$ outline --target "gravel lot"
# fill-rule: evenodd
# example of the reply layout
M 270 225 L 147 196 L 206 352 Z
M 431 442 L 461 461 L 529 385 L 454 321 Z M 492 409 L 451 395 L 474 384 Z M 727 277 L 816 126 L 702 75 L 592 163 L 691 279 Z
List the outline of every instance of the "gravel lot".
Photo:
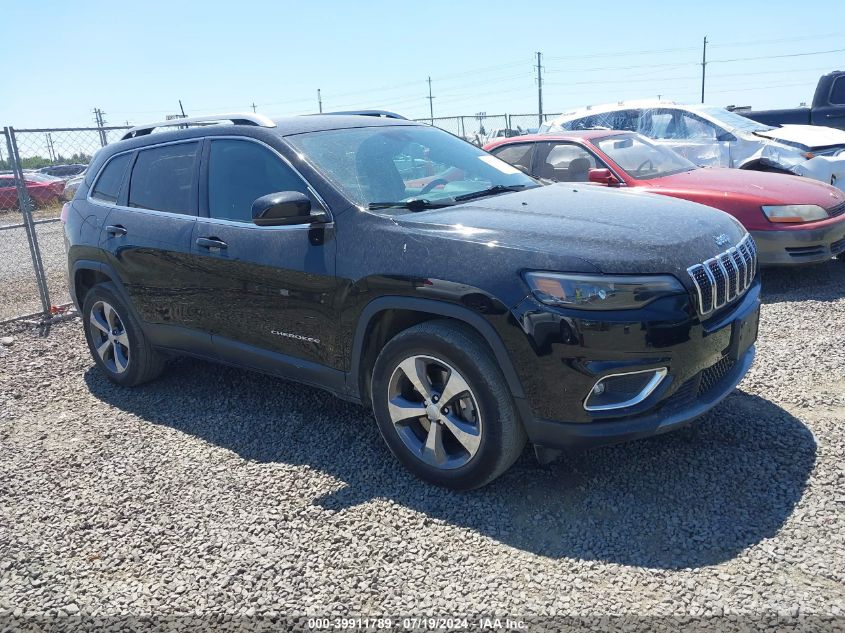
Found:
M 426 486 L 405 473 L 388 453 L 368 412 L 317 391 L 263 376 L 186 359 L 175 360 L 162 378 L 135 391 L 112 386 L 94 370 L 77 320 L 54 326 L 46 339 L 31 331 L 18 331 L 0 359 L 0 631 L 13 613 L 33 626 L 38 616 L 197 615 L 220 628 L 227 616 L 360 614 L 429 615 L 485 614 L 599 616 L 738 616 L 734 623 L 780 617 L 780 627 L 801 622 L 809 630 L 843 630 L 845 618 L 845 264 L 835 262 L 804 270 L 766 271 L 759 357 L 749 376 L 723 404 L 691 428 L 657 438 L 576 455 L 540 468 L 528 451 L 512 470 L 484 490 L 461 494 Z M 637 620 L 650 628 L 664 620 Z
M 22 223 L 21 214 L 17 212 L 0 213 L 0 321 L 23 315 L 41 311 L 41 303 L 39 298 L 33 265 L 25 229 L 17 228 L 2 230 L 2 226 Z M 67 261 L 63 241 L 63 229 L 59 222 L 36 224 L 36 231 L 47 280 L 52 305 L 61 305 L 70 301 L 67 285 Z M 42 220 L 57 216 L 61 208 L 40 209 L 35 216 L 35 220 Z

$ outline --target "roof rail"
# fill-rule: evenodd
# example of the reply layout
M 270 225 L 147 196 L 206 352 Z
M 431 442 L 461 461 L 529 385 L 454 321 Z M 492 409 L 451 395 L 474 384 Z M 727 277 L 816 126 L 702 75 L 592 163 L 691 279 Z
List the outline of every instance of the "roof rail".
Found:
M 267 116 L 251 113 L 227 113 L 223 114 L 178 118 L 155 123 L 136 126 L 127 131 L 120 139 L 124 140 L 149 134 L 157 128 L 166 127 L 185 126 L 195 124 L 210 124 L 222 121 L 228 121 L 236 125 L 250 125 L 264 127 L 276 127 L 275 123 Z
M 350 111 L 341 111 L 318 113 L 316 115 L 349 115 L 366 116 L 388 118 L 407 120 L 407 118 L 403 116 L 393 112 L 382 110 L 354 110 Z

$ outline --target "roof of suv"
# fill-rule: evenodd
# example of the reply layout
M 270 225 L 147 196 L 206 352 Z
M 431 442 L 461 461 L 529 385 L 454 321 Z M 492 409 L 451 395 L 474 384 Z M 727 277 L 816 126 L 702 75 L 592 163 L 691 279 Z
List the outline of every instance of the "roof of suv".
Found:
M 150 145 L 214 135 L 228 135 L 242 133 L 248 136 L 253 136 L 260 132 L 284 136 L 338 129 L 391 126 L 418 126 L 424 124 L 408 120 L 389 117 L 358 114 L 327 114 L 280 117 L 271 119 L 263 119 L 269 123 L 264 125 L 242 123 L 193 125 L 186 128 L 178 128 L 181 119 L 175 119 L 164 124 L 153 124 L 133 128 L 130 132 L 139 129 L 143 130 L 140 135 L 122 139 L 108 145 L 96 153 L 88 169 L 86 180 L 89 185 L 102 164 L 113 155 L 122 151 L 137 149 Z M 160 130 L 154 133 L 149 133 L 150 128 Z M 225 120 L 226 116 L 221 116 L 219 120 Z
M 318 115 L 295 116 L 272 118 L 277 127 L 268 129 L 284 136 L 325 130 L 351 128 L 384 126 L 409 125 L 418 126 L 423 124 L 408 120 L 383 117 L 356 115 L 334 114 L 316 114 Z

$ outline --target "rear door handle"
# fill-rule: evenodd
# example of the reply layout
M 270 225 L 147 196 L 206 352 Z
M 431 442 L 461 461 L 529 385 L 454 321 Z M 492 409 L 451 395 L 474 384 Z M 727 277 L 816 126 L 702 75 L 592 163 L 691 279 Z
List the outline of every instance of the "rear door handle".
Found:
M 122 236 L 127 234 L 127 230 L 123 226 L 119 225 L 110 225 L 106 226 L 106 230 L 107 234 L 114 236 Z
M 228 247 L 227 243 L 223 241 L 216 238 L 205 238 L 201 237 L 196 239 L 197 246 L 204 248 L 210 249 L 212 248 L 225 249 Z

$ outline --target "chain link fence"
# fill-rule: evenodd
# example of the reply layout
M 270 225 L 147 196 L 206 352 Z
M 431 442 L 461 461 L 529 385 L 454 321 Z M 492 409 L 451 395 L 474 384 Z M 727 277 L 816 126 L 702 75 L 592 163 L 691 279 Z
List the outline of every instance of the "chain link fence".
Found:
M 60 216 L 62 205 L 73 196 L 94 153 L 108 143 L 119 139 L 125 127 L 22 129 L 4 126 L 0 140 L 0 262 L 0 323 L 29 316 L 44 319 L 64 309 L 70 302 L 67 283 L 66 260 Z
M 559 113 L 531 114 L 505 114 L 489 115 L 484 112 L 471 115 L 414 119 L 418 122 L 428 123 L 451 133 L 479 146 L 498 138 L 516 136 L 524 134 L 535 133 L 540 125 L 540 120 L 546 121 L 559 115 Z

